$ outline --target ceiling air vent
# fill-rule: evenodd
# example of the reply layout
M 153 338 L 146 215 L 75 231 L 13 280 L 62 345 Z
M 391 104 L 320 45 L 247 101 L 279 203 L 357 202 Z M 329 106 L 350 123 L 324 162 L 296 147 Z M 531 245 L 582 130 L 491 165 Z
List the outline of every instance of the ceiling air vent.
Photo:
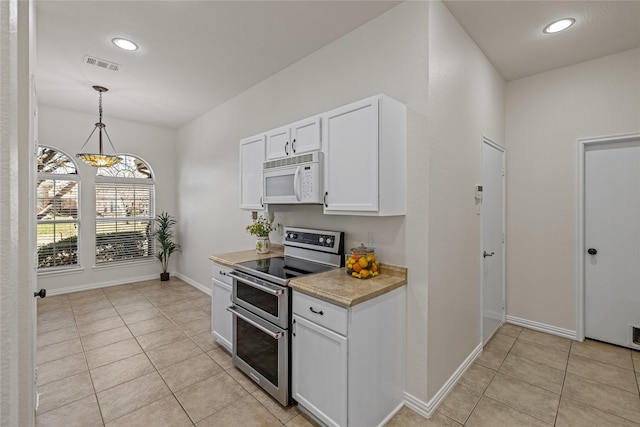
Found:
M 116 71 L 120 71 L 121 65 L 94 57 L 85 54 L 83 62 L 87 64 L 99 67 L 107 70 Z

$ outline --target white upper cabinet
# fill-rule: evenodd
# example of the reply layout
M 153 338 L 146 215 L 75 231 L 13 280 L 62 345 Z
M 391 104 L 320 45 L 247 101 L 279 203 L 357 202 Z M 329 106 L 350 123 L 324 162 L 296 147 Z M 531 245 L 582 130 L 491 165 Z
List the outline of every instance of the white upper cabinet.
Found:
M 267 160 L 271 160 L 305 153 L 321 149 L 321 135 L 320 116 L 314 116 L 267 132 L 266 137 L 266 144 L 267 148 L 266 155 Z
M 319 150 L 321 149 L 321 121 L 320 116 L 314 116 L 291 124 L 292 155 L 296 155 Z
M 265 158 L 265 135 L 261 134 L 253 137 L 242 139 L 240 143 L 240 208 L 244 209 L 259 210 L 263 210 L 264 206 L 262 203 L 263 190 L 262 179 L 262 169 Z
M 406 107 L 400 103 L 383 95 L 379 95 L 327 112 L 321 116 L 323 124 L 323 150 L 325 154 L 325 183 L 324 214 L 330 214 L 390 216 L 406 214 L 405 198 L 406 190 Z
M 267 144 L 266 145 L 267 148 L 266 159 L 269 160 L 286 157 L 290 155 L 291 151 L 290 127 L 286 126 L 284 127 L 278 128 L 268 132 L 266 135 Z

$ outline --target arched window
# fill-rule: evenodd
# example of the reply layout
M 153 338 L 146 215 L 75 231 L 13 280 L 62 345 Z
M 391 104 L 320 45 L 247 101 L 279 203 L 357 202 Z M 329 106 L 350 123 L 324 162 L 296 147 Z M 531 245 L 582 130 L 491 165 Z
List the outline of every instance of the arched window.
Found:
M 37 155 L 37 181 L 36 198 L 38 265 L 39 270 L 50 268 L 70 268 L 78 265 L 79 195 L 79 178 L 76 165 L 68 155 L 54 148 L 39 145 Z
M 110 167 L 97 168 L 96 175 L 96 266 L 116 262 L 140 260 L 154 257 L 154 241 L 152 235 L 155 206 L 155 188 L 153 175 L 150 167 L 144 160 L 130 155 L 119 155 L 122 161 Z

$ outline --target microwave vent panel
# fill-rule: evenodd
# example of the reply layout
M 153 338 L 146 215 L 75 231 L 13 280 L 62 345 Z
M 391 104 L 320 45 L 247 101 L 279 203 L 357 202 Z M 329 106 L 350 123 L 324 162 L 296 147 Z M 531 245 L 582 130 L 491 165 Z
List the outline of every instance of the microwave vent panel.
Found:
M 313 154 L 309 153 L 310 154 L 305 154 L 297 156 L 280 159 L 264 162 L 263 168 L 268 169 L 277 168 L 285 166 L 289 166 L 302 163 L 308 163 L 313 161 Z

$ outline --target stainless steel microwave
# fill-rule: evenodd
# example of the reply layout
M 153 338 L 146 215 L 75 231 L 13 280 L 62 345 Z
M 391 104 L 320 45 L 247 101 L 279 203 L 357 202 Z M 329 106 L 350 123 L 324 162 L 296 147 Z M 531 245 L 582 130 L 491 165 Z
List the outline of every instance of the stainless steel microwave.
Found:
M 309 153 L 263 162 L 263 204 L 321 204 L 323 196 L 323 152 L 315 151 Z

